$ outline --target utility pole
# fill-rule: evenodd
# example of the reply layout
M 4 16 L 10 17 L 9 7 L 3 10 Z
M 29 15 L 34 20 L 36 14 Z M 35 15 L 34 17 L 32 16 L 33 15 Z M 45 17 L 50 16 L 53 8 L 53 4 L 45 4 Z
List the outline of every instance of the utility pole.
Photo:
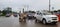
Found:
M 23 14 L 24 12 L 24 7 L 23 9 Z
M 49 1 L 49 13 L 50 11 L 50 6 L 51 8 L 50 1 L 50 0 Z

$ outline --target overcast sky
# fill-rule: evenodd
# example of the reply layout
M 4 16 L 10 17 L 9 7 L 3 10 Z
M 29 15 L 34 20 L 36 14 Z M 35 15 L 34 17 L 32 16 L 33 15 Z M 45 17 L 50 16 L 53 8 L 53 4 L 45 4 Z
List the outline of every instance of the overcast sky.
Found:
M 49 4 L 49 0 L 0 0 L 0 9 L 2 9 L 8 7 L 12 7 L 13 9 L 13 11 L 17 11 L 22 10 L 23 6 L 25 9 L 26 10 L 41 10 L 45 9 L 46 10 L 47 9 L 48 11 L 49 6 L 48 8 Z M 55 10 L 60 9 L 60 0 L 51 0 L 51 10 L 53 6 L 55 8 L 53 10 L 57 9 Z

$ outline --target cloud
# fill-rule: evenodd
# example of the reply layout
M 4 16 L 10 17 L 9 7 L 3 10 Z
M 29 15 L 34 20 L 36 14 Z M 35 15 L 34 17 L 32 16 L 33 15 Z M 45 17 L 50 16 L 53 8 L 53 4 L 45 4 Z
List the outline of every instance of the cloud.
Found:
M 0 0 L 0 8 L 11 7 L 14 8 L 13 10 L 18 10 L 20 8 L 25 6 L 25 8 L 28 8 L 28 10 L 42 10 L 45 9 L 46 10 L 47 9 L 48 10 L 49 9 L 49 0 Z M 54 9 L 59 9 L 60 8 L 60 0 L 51 0 L 51 8 L 54 7 Z M 17 9 L 15 9 L 16 7 Z M 17 7 L 18 7 L 18 8 Z M 27 10 L 27 9 L 26 10 Z

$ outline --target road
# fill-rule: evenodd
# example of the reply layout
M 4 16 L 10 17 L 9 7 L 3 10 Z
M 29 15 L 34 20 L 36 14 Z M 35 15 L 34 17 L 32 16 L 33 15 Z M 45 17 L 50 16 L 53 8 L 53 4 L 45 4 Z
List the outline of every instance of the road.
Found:
M 14 16 L 8 17 L 2 17 L 4 16 L 0 17 L 0 27 L 60 27 L 60 22 L 59 22 L 55 25 L 50 24 L 46 25 L 45 25 L 41 23 L 35 23 L 35 20 L 26 20 L 26 22 L 19 22 L 19 17 L 12 17 Z

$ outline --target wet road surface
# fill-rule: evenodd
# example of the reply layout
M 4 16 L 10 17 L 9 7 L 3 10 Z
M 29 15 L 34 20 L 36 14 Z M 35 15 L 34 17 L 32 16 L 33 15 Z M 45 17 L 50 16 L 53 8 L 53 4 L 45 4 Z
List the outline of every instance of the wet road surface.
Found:
M 10 17 L 0 17 L 0 27 L 60 27 L 60 23 L 59 21 L 56 25 L 48 24 L 50 25 L 45 25 L 41 23 L 35 23 L 35 20 L 26 20 L 26 22 L 19 22 L 19 18 L 18 17 L 14 17 L 12 16 Z

